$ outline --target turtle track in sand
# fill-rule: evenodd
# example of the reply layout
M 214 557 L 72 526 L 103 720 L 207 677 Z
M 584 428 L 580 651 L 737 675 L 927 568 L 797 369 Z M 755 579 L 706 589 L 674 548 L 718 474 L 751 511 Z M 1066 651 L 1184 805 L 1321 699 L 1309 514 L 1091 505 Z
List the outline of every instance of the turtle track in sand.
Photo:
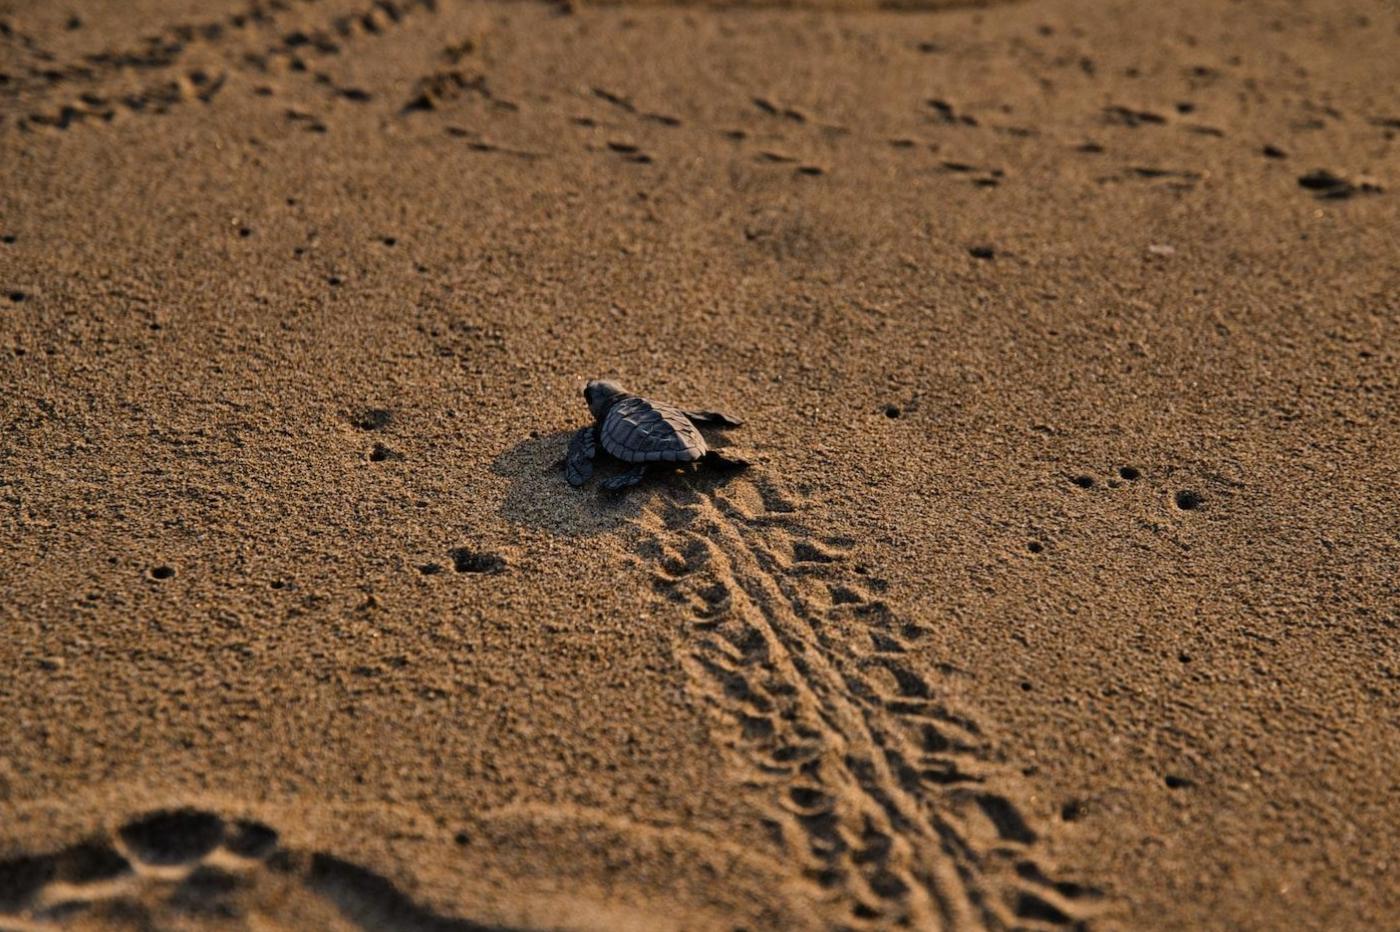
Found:
M 65 59 L 46 49 L 36 40 L 8 28 L 1 36 L 15 58 L 18 73 L 0 93 L 0 103 L 16 102 L 15 119 L 0 122 L 0 132 L 13 127 L 26 131 L 44 128 L 65 131 L 81 125 L 103 125 L 118 117 L 167 115 L 180 106 L 195 103 L 210 104 L 226 87 L 230 76 L 243 73 L 259 83 L 270 78 L 287 78 L 319 88 L 332 98 L 364 104 L 373 94 L 360 88 L 338 86 L 318 66 L 360 45 L 387 36 L 407 23 L 439 14 L 439 0 L 249 0 L 221 15 L 150 23 L 147 38 L 129 46 L 112 45 Z M 287 120 L 310 132 L 326 132 L 326 124 L 315 114 L 284 107 Z
M 1014 801 L 1018 772 L 997 761 L 975 718 L 905 658 L 928 629 L 899 615 L 880 595 L 886 584 L 851 559 L 855 541 L 821 534 L 807 522 L 803 503 L 762 478 L 701 492 L 699 485 L 680 488 L 644 509 L 639 553 L 652 566 L 655 591 L 686 614 L 676 649 L 694 698 L 712 712 L 712 734 L 743 783 L 766 798 L 761 819 L 810 884 L 835 928 L 1083 928 L 1102 908 L 1098 890 L 1052 878 L 1035 856 L 1039 832 Z
M 31 932 L 61 928 L 200 928 L 212 924 L 251 922 L 251 928 L 392 929 L 407 932 L 482 932 L 504 928 L 442 915 L 414 902 L 388 879 L 364 867 L 323 852 L 303 852 L 283 847 L 277 830 L 252 820 L 226 820 L 207 810 L 184 808 L 153 811 L 132 819 L 110 834 L 99 834 L 48 854 L 23 855 L 0 862 L 0 932 Z

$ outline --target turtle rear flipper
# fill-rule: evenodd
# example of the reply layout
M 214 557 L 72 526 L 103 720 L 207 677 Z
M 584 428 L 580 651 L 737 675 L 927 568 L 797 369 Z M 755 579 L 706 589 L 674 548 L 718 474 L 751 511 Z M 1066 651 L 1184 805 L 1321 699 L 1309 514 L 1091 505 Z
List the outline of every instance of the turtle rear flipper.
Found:
M 742 426 L 743 422 L 739 419 L 730 416 L 720 412 L 696 410 L 685 410 L 684 415 L 696 425 L 717 428 L 734 428 Z
M 750 461 L 741 457 L 728 455 L 716 450 L 710 450 L 703 456 L 703 462 L 711 467 L 724 470 L 737 471 L 745 469 L 751 465 Z
M 566 461 L 566 478 L 571 486 L 578 487 L 586 483 L 593 473 L 593 460 L 596 453 L 596 430 L 593 425 L 578 430 L 571 438 Z
M 645 475 L 647 468 L 645 464 L 637 464 L 630 469 L 614 476 L 600 483 L 600 489 L 610 493 L 618 493 L 641 482 Z

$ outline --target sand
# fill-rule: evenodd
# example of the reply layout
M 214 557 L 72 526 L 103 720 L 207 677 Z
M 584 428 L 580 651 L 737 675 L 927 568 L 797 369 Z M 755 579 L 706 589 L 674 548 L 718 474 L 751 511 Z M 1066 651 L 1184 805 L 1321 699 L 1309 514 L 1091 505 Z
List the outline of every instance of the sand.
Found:
M 823 3 L 807 8 L 335 0 L 9 3 L 0 14 L 0 928 L 727 929 L 947 928 L 1380 929 L 1400 915 L 1400 481 L 1400 55 L 1400 16 L 1389 2 L 1135 3 L 1044 0 L 975 9 Z M 563 482 L 567 434 L 588 421 L 581 385 L 606 374 L 648 395 L 743 416 L 745 427 L 710 437 L 755 461 L 749 472 L 660 474 L 617 501 Z

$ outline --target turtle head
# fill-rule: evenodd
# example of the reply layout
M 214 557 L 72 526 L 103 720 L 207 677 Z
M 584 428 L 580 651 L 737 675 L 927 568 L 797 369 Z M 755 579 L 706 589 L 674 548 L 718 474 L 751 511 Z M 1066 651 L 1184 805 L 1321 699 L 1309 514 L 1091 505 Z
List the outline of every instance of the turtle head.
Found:
M 594 380 L 587 383 L 583 391 L 584 397 L 595 419 L 601 422 L 614 402 L 625 393 L 621 386 L 614 382 L 605 380 Z

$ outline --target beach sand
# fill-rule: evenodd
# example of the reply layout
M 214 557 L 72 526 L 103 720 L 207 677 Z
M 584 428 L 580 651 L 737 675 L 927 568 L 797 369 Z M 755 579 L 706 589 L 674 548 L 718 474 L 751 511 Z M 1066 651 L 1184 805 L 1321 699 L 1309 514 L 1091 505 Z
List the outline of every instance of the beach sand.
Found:
M 1384 929 L 1400 914 L 1400 359 L 1400 14 L 1387 2 L 1134 3 L 1046 0 L 982 7 L 818 3 L 808 8 L 372 0 L 7 1 L 0 21 L 0 928 L 731 929 L 943 928 Z M 567 434 L 589 421 L 580 388 L 602 375 L 647 395 L 742 416 L 745 426 L 710 439 L 755 461 L 747 473 L 662 472 L 617 500 L 563 481 Z

